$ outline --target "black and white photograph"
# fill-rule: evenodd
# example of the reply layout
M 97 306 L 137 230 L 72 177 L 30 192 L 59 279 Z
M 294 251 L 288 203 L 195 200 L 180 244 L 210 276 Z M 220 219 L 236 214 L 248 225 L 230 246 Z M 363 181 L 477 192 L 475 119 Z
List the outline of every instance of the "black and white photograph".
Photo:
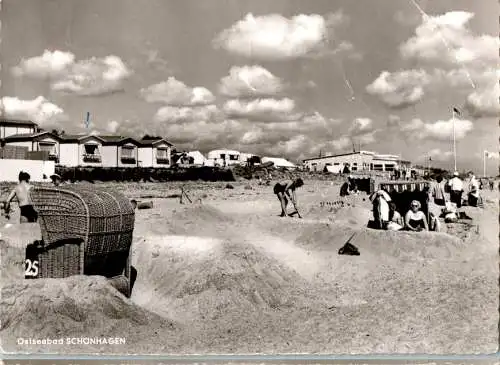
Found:
M 499 186 L 499 124 L 500 110 L 498 1 L 483 0 L 0 0 L 0 341 L 3 354 L 24 356 L 31 355 L 308 355 L 465 355 L 496 354 L 499 346 Z

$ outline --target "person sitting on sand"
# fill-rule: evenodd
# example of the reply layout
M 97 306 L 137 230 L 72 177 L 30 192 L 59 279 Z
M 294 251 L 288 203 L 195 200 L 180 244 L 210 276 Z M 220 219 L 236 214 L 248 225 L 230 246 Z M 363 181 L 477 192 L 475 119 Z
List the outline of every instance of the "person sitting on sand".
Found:
M 421 210 L 421 203 L 414 199 L 411 203 L 410 208 L 405 217 L 405 228 L 406 230 L 418 232 L 423 230 L 428 231 L 428 225 L 427 220 L 425 214 Z
M 21 171 L 18 178 L 20 183 L 12 190 L 5 203 L 5 210 L 8 211 L 10 210 L 10 203 L 16 196 L 17 198 L 20 210 L 20 219 L 22 223 L 25 219 L 29 222 L 36 222 L 38 217 L 37 213 L 33 207 L 29 195 L 29 191 L 33 185 L 29 184 L 30 176 L 28 173 Z
M 348 180 L 341 186 L 340 191 L 340 196 L 343 197 L 349 195 L 358 193 L 357 192 L 357 187 L 355 183 L 353 181 L 349 180 Z
M 389 202 L 389 222 L 387 226 L 388 231 L 389 230 L 398 231 L 404 227 L 404 223 L 403 219 L 401 215 L 397 210 L 396 204 L 393 201 Z
M 389 222 L 389 213 L 390 211 L 389 204 L 392 200 L 390 196 L 386 191 L 382 189 L 374 193 L 370 196 L 370 200 L 373 206 L 373 212 L 374 220 L 378 229 L 386 229 L 387 225 Z
M 274 194 L 277 196 L 281 204 L 282 211 L 281 212 L 280 217 L 284 217 L 287 216 L 287 209 L 288 201 L 287 196 L 291 201 L 297 211 L 296 189 L 301 187 L 305 184 L 301 178 L 297 178 L 296 180 L 290 181 L 286 183 L 276 183 L 273 189 Z
M 489 184 L 490 191 L 493 191 L 494 189 L 494 182 L 495 181 L 491 180 L 490 179 Z

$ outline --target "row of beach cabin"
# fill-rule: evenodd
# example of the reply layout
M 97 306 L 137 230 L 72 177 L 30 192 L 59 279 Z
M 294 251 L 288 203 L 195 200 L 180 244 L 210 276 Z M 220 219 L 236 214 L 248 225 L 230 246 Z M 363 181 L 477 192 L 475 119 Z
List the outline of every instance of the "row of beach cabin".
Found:
M 52 161 L 57 165 L 68 167 L 116 167 L 121 168 L 132 167 L 165 168 L 171 167 L 175 162 L 183 165 L 228 167 L 237 164 L 244 165 L 251 159 L 256 157 L 260 163 L 273 162 L 275 167 L 296 168 L 294 164 L 282 158 L 270 157 L 261 158 L 254 155 L 237 151 L 221 149 L 210 151 L 207 156 L 198 151 L 185 152 L 174 154 L 174 145 L 164 138 L 146 137 L 139 140 L 134 138 L 112 135 L 103 135 L 87 134 L 73 135 L 42 130 L 36 123 L 30 121 L 8 120 L 0 120 L 0 146 L 4 152 L 15 149 L 21 149 L 29 154 L 39 154 L 43 160 Z M 21 157 L 11 157 L 9 158 L 30 159 Z M 1 158 L 9 159 L 5 154 Z

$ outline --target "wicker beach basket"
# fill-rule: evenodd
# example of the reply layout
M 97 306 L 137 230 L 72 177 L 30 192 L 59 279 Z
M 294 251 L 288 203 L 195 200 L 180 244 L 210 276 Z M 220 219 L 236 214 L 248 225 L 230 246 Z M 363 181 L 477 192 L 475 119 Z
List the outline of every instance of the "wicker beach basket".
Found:
M 31 190 L 31 198 L 34 208 L 38 212 L 42 239 L 38 244 L 38 263 L 39 267 L 37 278 L 59 278 L 75 275 L 100 275 L 121 282 L 125 279 L 128 285 L 120 285 L 121 290 L 125 295 L 130 296 L 130 256 L 135 216 L 134 210 L 129 200 L 122 193 L 93 186 L 72 185 L 57 188 L 53 187 L 36 187 Z
M 388 192 L 400 212 L 406 213 L 410 207 L 411 201 L 415 200 L 419 201 L 421 205 L 421 209 L 429 221 L 429 194 L 428 192 L 431 186 L 431 182 L 424 180 L 411 180 L 409 181 L 377 181 L 376 190 L 383 189 Z

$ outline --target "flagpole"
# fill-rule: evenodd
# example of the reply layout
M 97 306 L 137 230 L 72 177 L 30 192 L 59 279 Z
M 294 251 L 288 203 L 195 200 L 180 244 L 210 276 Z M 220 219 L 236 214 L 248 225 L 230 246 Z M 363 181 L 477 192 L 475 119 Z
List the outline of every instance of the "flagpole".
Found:
M 454 171 L 457 171 L 456 151 L 456 143 L 455 124 L 455 112 L 456 111 L 452 110 L 452 114 L 453 132 L 453 146 L 454 164 Z
M 487 151 L 484 151 L 483 154 L 483 177 L 486 177 L 486 157 Z

